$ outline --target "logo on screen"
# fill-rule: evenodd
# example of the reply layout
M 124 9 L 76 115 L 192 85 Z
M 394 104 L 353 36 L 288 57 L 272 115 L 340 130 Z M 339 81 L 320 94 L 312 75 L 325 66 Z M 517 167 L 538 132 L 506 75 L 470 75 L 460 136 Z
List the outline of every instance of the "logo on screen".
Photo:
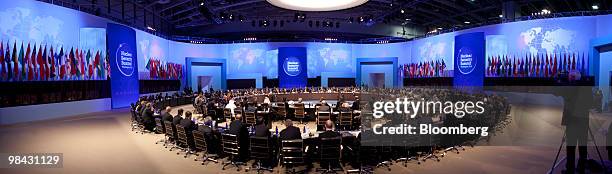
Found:
M 295 57 L 287 57 L 284 62 L 283 67 L 284 70 L 287 75 L 292 76 L 296 76 L 300 74 L 302 70 L 299 59 Z
M 475 57 L 470 49 L 466 47 L 464 47 L 459 50 L 459 53 L 457 58 L 456 58 L 459 71 L 463 74 L 469 74 L 475 69 L 477 61 L 476 57 Z
M 119 71 L 125 76 L 132 76 L 135 68 L 134 67 L 134 59 L 132 50 L 128 44 L 124 43 L 121 44 L 120 44 L 116 51 L 116 64 L 118 68 Z

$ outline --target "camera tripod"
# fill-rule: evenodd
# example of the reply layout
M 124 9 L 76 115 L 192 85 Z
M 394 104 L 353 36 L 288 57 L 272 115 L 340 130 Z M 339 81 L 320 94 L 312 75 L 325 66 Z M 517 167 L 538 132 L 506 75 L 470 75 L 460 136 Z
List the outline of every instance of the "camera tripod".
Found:
M 551 169 L 546 173 L 548 174 L 552 174 L 554 170 L 562 161 L 566 159 L 567 156 L 564 156 L 561 161 L 558 161 L 560 154 L 561 150 L 566 142 L 566 135 L 565 130 L 562 131 L 564 131 L 560 146 L 559 147 L 554 161 L 552 164 Z M 595 147 L 601 164 L 603 169 L 604 173 L 607 173 L 607 169 L 604 165 L 604 162 L 596 142 L 596 140 L 591 130 L 590 125 L 588 127 L 588 133 Z M 588 138 L 587 140 L 587 145 L 588 143 Z

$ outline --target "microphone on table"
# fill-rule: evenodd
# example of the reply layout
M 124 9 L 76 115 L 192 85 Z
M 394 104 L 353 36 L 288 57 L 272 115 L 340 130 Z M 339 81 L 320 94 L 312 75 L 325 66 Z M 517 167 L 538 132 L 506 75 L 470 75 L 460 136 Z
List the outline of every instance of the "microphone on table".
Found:
M 307 131 L 307 129 L 305 125 L 303 129 L 304 133 L 308 132 Z
M 278 135 L 278 126 L 275 126 L 275 134 Z

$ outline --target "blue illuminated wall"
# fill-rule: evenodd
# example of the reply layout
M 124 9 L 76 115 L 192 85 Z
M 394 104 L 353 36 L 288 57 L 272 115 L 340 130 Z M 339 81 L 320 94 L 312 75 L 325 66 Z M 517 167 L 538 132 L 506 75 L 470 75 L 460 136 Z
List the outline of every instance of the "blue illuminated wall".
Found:
M 79 46 L 79 40 L 89 39 L 87 38 L 80 38 L 79 31 L 82 28 L 106 28 L 107 19 L 101 18 L 74 10 L 46 3 L 28 0 L 19 0 L 17 1 L 3 1 L 0 7 L 0 40 L 6 42 L 7 40 L 21 42 L 43 43 L 51 45 L 55 47 L 60 46 L 69 47 L 73 46 L 75 47 Z
M 136 36 L 138 59 L 140 63 L 138 67 L 139 79 L 151 79 L 149 74 L 149 70 L 146 66 L 149 59 L 159 60 L 163 63 L 170 62 L 184 64 L 184 57 L 180 58 L 169 55 L 169 44 L 168 40 L 162 38 L 143 31 L 137 30 L 136 32 Z
M 226 89 L 227 81 L 226 69 L 226 59 L 203 58 L 185 57 L 187 75 L 186 76 L 186 83 L 190 85 L 195 91 L 199 90 L 196 88 L 200 87 L 205 88 L 201 90 L 207 90 L 212 87 L 215 90 Z M 199 76 L 206 76 L 206 79 L 204 79 L 204 85 L 200 86 L 198 84 Z
M 356 74 L 356 78 L 355 80 L 356 84 L 361 86 L 364 85 L 368 86 L 371 82 L 370 73 L 383 73 L 385 76 L 385 88 L 391 88 L 396 87 L 400 85 L 397 72 L 398 65 L 398 61 L 397 57 L 382 57 L 378 58 L 356 58 L 356 65 L 357 69 Z

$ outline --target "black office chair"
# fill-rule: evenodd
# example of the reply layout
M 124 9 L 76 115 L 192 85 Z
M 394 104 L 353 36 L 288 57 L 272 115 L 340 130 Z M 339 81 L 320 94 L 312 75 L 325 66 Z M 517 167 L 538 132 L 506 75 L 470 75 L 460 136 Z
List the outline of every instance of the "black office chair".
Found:
M 340 127 L 345 130 L 350 130 L 352 127 L 353 119 L 352 112 L 348 111 L 350 112 L 340 112 L 338 120 L 339 127 Z
M 421 145 L 419 141 L 419 136 L 421 135 L 404 135 L 402 139 L 402 142 L 403 146 L 399 147 L 399 152 L 400 158 L 399 158 L 395 161 L 399 163 L 401 162 L 404 166 L 405 167 L 407 167 L 409 162 L 415 162 L 418 164 L 420 164 L 419 156 L 414 153 L 411 152 Z
M 334 174 L 338 171 L 344 171 L 341 162 L 340 164 L 341 154 L 341 150 L 342 136 L 330 138 L 321 138 L 319 145 L 319 157 L 321 164 L 321 168 L 317 169 L 316 172 L 329 173 L 334 173 Z M 335 164 L 340 165 L 340 168 L 334 168 L 331 166 Z
M 305 118 L 306 113 L 305 112 L 305 107 L 303 103 L 295 103 L 294 106 L 294 113 L 295 119 L 299 119 L 300 123 L 302 123 L 304 118 Z
M 172 145 L 169 150 L 171 151 L 175 148 L 177 147 L 173 145 L 174 140 L 175 141 L 177 141 L 178 137 L 176 136 L 179 136 L 175 133 L 176 131 L 177 130 L 173 127 L 171 122 L 169 121 L 165 121 L 163 122 L 165 129 L 165 136 L 168 140 L 164 145 L 165 148 L 168 148 L 168 144 Z
M 231 134 L 227 134 L 223 133 L 221 138 L 222 144 L 222 148 L 224 153 L 229 155 L 229 161 L 224 163 L 222 169 L 223 170 L 225 170 L 225 167 L 231 165 L 235 166 L 238 169 L 235 171 L 240 171 L 240 166 L 245 164 L 243 163 L 238 161 L 240 150 L 239 137 L 235 135 Z
M 202 161 L 201 165 L 204 165 L 206 161 L 211 161 L 215 163 L 219 163 L 218 162 L 214 157 L 210 156 L 209 157 L 208 145 L 207 143 L 203 132 L 196 130 L 192 132 L 195 145 L 195 150 L 198 152 L 201 152 L 202 156 L 202 158 L 201 156 Z M 197 153 L 195 153 L 196 157 L 200 155 Z M 199 159 L 197 158 L 193 159 L 196 161 Z
M 223 111 L 224 119 L 227 120 L 231 120 L 229 121 L 233 120 L 233 118 L 231 114 L 231 109 L 227 108 L 224 108 Z
M 440 135 L 430 134 L 426 135 L 421 135 L 421 142 L 422 142 L 426 143 L 427 153 L 423 158 L 422 161 L 424 162 L 428 159 L 433 159 L 439 162 L 440 162 L 440 156 L 438 156 L 438 148 L 441 140 Z M 434 123 L 434 127 L 438 127 L 441 125 L 435 125 Z
M 145 126 L 145 122 L 142 116 L 140 115 L 142 114 L 136 114 L 137 118 L 136 116 L 137 125 L 137 129 L 136 133 L 140 133 L 143 134 L 148 133 L 152 133 L 144 127 L 147 127 Z
M 277 119 L 283 119 L 287 117 L 287 112 L 286 107 L 284 102 L 277 102 Z
M 131 118 L 131 131 L 135 131 L 135 129 L 137 133 L 139 130 L 138 131 L 139 127 L 139 124 L 137 120 L 137 115 L 135 109 L 136 108 L 132 108 L 131 110 L 130 108 Z
M 317 126 L 317 130 L 323 130 L 323 126 L 325 125 L 326 121 L 331 119 L 331 113 L 329 112 L 317 112 L 317 117 L 316 122 Z
M 252 126 L 256 124 L 256 113 L 254 112 L 245 112 L 244 118 L 245 120 L 245 124 L 249 126 Z
M 165 127 L 161 120 L 162 119 L 155 119 L 155 123 L 156 125 L 155 129 L 156 133 L 160 134 L 164 134 L 164 138 L 155 142 L 155 144 L 163 143 L 164 147 L 167 144 L 168 140 L 166 136 L 165 135 Z
M 272 172 L 274 170 L 270 169 L 272 168 L 266 167 L 262 164 L 265 163 L 269 166 L 272 160 L 272 151 L 269 139 L 268 137 L 256 137 L 252 136 L 251 138 L 250 136 L 250 156 L 251 158 L 256 160 L 256 169 L 258 174 L 262 171 L 268 171 Z
M 292 173 L 296 173 L 294 166 L 295 167 L 301 165 L 305 163 L 304 155 L 305 157 L 303 140 L 301 139 L 297 139 L 295 140 L 282 140 L 281 143 L 280 158 L 278 159 L 282 162 L 280 162 L 285 168 L 285 172 Z
M 378 157 L 379 161 L 379 163 L 375 166 L 378 168 L 383 167 L 389 171 L 391 171 L 390 165 L 391 167 L 394 153 L 393 150 L 393 142 L 391 138 L 389 137 L 385 137 L 379 142 L 381 146 L 377 146 L 377 150 L 379 153 Z
M 185 128 L 179 125 L 176 126 L 178 137 L 178 148 L 185 152 L 184 158 L 187 158 L 190 154 L 194 154 L 193 153 L 190 148 L 187 132 L 186 132 Z M 178 155 L 180 154 L 180 150 L 177 154 Z
M 346 174 L 355 173 L 373 173 L 374 170 L 372 166 L 375 166 L 377 162 L 376 159 L 378 153 L 377 150 L 376 146 L 370 146 L 373 144 L 377 144 L 376 140 L 362 140 L 360 135 L 357 139 L 358 145 L 355 149 L 356 153 L 358 153 L 356 157 L 359 164 L 359 168 L 355 169 L 347 170 Z M 365 146 L 362 144 L 366 144 Z

